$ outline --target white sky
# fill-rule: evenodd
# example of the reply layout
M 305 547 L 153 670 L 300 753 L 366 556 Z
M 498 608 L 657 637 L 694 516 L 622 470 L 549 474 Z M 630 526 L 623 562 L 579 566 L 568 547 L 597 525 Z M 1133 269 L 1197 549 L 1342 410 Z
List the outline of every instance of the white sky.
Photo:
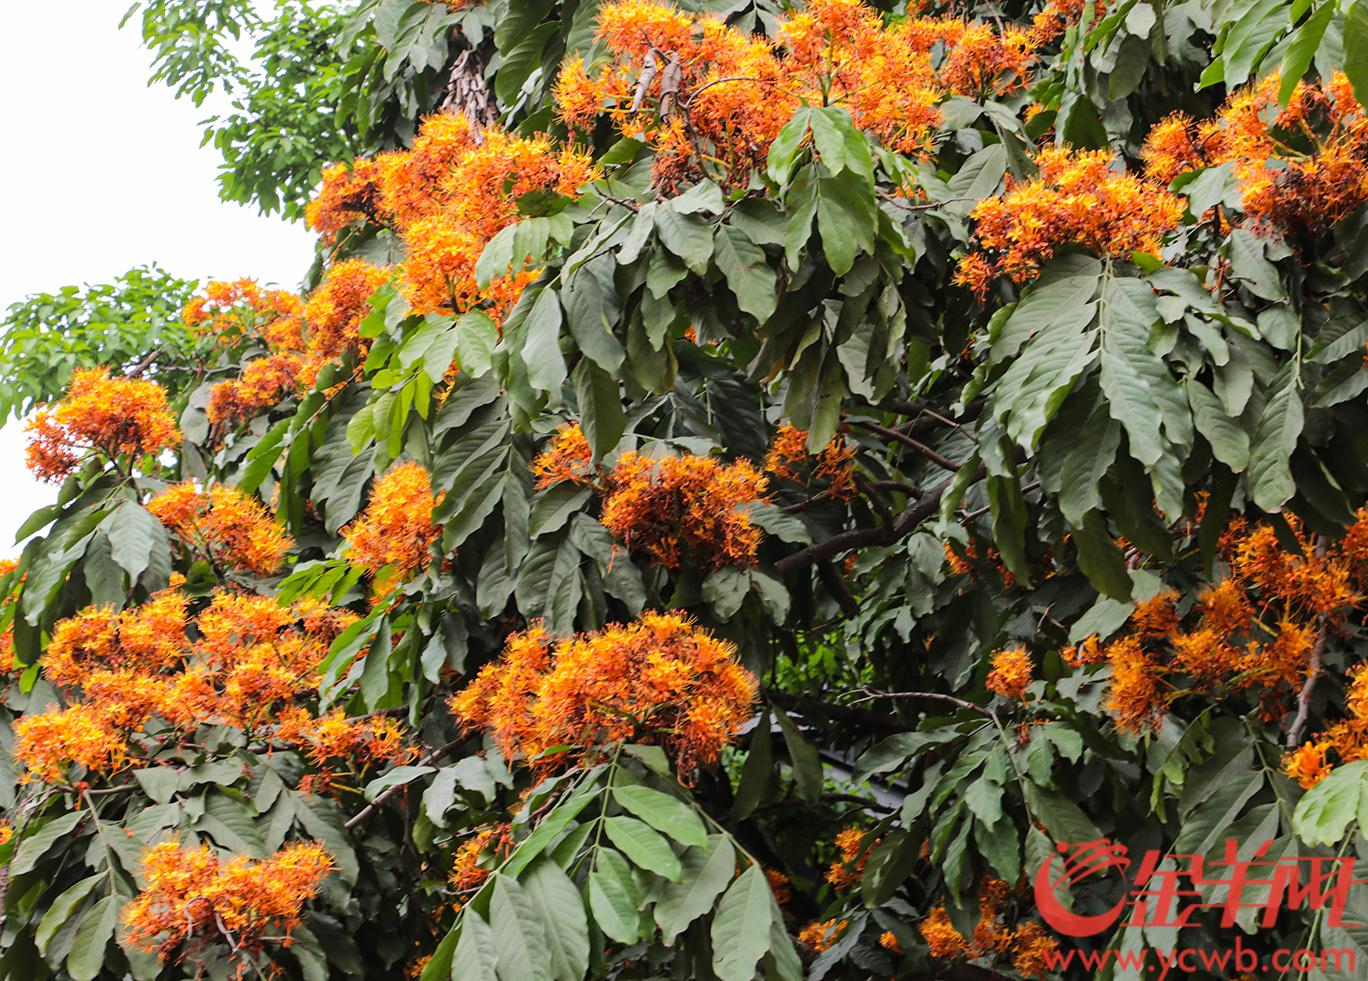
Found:
M 200 147 L 199 120 L 210 112 L 176 100 L 167 88 L 146 86 L 149 59 L 134 23 L 122 31 L 116 28 L 129 0 L 65 0 L 61 3 L 0 1 L 0 107 L 11 138 L 0 157 L 0 187 L 6 188 L 4 261 L 0 261 L 0 309 L 32 292 L 51 291 L 63 285 L 106 281 L 134 266 L 155 261 L 171 274 L 188 278 L 234 278 L 248 276 L 294 288 L 312 260 L 312 237 L 302 228 L 217 199 L 217 151 Z M 0 431 L 0 558 L 15 554 L 14 532 L 34 509 L 53 500 L 54 488 L 33 481 L 23 466 L 24 437 L 13 422 Z

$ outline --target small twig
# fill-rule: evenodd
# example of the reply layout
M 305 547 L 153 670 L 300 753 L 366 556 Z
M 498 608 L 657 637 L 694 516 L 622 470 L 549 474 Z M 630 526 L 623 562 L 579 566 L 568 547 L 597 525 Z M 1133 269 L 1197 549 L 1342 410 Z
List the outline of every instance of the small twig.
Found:
M 1326 640 L 1325 619 L 1323 615 L 1318 618 L 1319 634 L 1310 654 L 1309 673 L 1299 693 L 1297 701 L 1298 708 L 1286 740 L 1286 748 L 1293 749 L 1299 745 L 1309 721 L 1310 704 L 1316 683 L 1323 674 L 1323 656 Z
M 385 789 L 365 808 L 345 822 L 344 826 L 347 830 L 351 830 L 363 823 L 381 808 L 385 802 L 407 784 L 396 784 Z M 426 766 L 439 761 L 452 749 L 465 740 L 454 740 L 432 751 L 417 761 L 414 766 Z
M 961 465 L 956 463 L 925 444 L 899 431 L 871 422 L 855 420 L 853 424 L 888 438 L 902 443 L 932 462 L 945 469 L 952 472 L 958 472 Z
M 951 695 L 932 692 L 880 692 L 862 687 L 863 697 L 853 700 L 851 704 L 858 704 L 869 701 L 890 700 L 926 700 L 943 702 L 995 719 L 995 714 L 986 707 Z

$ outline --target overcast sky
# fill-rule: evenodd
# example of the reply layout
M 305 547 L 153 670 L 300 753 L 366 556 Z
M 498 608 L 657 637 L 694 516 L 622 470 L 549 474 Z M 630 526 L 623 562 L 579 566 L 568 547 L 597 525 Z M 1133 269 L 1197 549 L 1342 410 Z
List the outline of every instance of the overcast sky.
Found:
M 209 112 L 175 100 L 167 88 L 146 86 L 149 58 L 134 27 L 117 29 L 128 0 L 65 0 L 61 3 L 0 1 L 0 101 L 9 138 L 0 159 L 0 185 L 6 188 L 4 261 L 0 263 L 0 308 L 31 294 L 69 284 L 104 282 L 134 266 L 155 261 L 173 275 L 189 278 L 232 278 L 248 276 L 294 288 L 312 260 L 311 237 L 301 226 L 261 216 L 254 209 L 219 202 L 215 177 L 219 158 L 212 148 L 201 149 L 198 121 Z M 0 432 L 0 558 L 14 555 L 14 532 L 32 510 L 51 500 L 55 491 L 32 480 L 23 466 L 24 437 L 13 423 Z

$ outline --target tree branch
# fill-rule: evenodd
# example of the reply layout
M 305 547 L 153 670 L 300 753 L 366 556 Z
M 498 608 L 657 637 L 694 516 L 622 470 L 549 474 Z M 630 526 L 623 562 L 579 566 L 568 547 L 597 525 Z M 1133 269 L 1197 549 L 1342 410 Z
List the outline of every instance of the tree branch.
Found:
M 1285 748 L 1294 749 L 1300 744 L 1309 720 L 1310 703 L 1316 683 L 1323 674 L 1323 657 L 1326 640 L 1324 615 L 1318 618 L 1319 633 L 1310 655 L 1309 673 L 1298 695 L 1296 716 L 1288 732 Z
M 347 830 L 351 830 L 364 822 L 380 809 L 390 798 L 408 784 L 396 784 L 385 789 L 368 806 L 346 821 L 344 826 Z M 461 744 L 465 740 L 455 740 L 435 749 L 414 763 L 415 767 L 430 765 L 441 760 L 450 750 Z
M 853 549 L 877 545 L 886 546 L 894 543 L 909 533 L 938 510 L 941 498 L 954 481 L 950 478 L 930 489 L 896 516 L 893 521 L 875 528 L 861 528 L 851 529 L 805 548 L 776 562 L 775 569 L 780 575 L 785 577 L 814 564 Z
M 957 473 L 961 465 L 951 460 L 920 441 L 898 430 L 886 427 L 875 423 L 858 420 L 854 420 L 853 424 L 861 427 L 890 439 L 900 442 L 909 447 L 922 456 L 946 470 Z

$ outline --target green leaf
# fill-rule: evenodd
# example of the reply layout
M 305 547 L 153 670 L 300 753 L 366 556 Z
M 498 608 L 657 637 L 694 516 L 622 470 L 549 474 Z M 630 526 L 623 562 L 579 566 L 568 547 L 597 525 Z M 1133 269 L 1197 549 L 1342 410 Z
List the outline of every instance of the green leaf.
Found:
M 364 789 L 364 796 L 367 801 L 374 801 L 379 794 L 391 787 L 405 785 L 431 773 L 437 772 L 435 767 L 429 766 L 401 765 L 393 768 L 382 776 L 367 783 Z
M 1265 406 L 1252 442 L 1247 475 L 1255 504 L 1268 513 L 1278 512 L 1297 490 L 1290 468 L 1290 458 L 1297 445 L 1304 423 L 1303 407 L 1298 391 L 1298 364 L 1289 362 L 1273 381 L 1271 394 Z
M 37 864 L 52 846 L 72 833 L 85 817 L 85 813 L 77 811 L 60 815 L 48 822 L 32 833 L 26 833 L 17 845 L 9 870 L 11 876 L 23 875 L 34 870 Z
M 604 820 L 603 829 L 608 839 L 637 866 L 661 876 L 673 882 L 679 881 L 681 868 L 679 860 L 666 839 L 639 820 L 623 816 L 617 816 Z
M 495 880 L 490 908 L 490 923 L 493 945 L 497 953 L 499 978 L 515 978 L 530 981 L 551 981 L 555 977 L 544 922 L 539 917 L 537 908 L 517 881 L 501 874 Z
M 131 501 L 123 501 L 109 516 L 102 525 L 109 542 L 113 561 L 127 572 L 131 581 L 135 581 L 149 565 L 154 549 L 169 550 L 169 541 L 165 530 L 159 521 L 140 505 Z
M 124 901 L 120 896 L 108 895 L 99 900 L 86 914 L 75 936 L 72 948 L 66 960 L 67 973 L 75 981 L 93 981 L 100 973 L 105 963 L 105 951 L 113 936 L 119 913 Z
M 153 766 L 132 771 L 133 776 L 150 799 L 159 804 L 169 803 L 175 795 L 180 783 L 180 775 L 171 766 Z
M 820 800 L 823 788 L 823 767 L 815 746 L 802 735 L 783 711 L 776 709 L 775 714 L 781 729 L 789 755 L 797 791 L 801 799 L 812 803 Z
M 498 341 L 498 327 L 488 315 L 480 311 L 469 311 L 458 318 L 455 329 L 456 343 L 455 351 L 462 372 L 472 377 L 480 377 L 489 371 L 492 364 L 492 353 Z
M 1110 280 L 1104 288 L 1100 385 L 1107 397 L 1110 414 L 1126 430 L 1131 456 L 1147 467 L 1153 466 L 1169 449 L 1169 442 L 1162 437 L 1168 416 L 1189 413 L 1188 406 L 1166 364 L 1148 347 L 1148 328 L 1155 318 L 1152 291 L 1148 285 L 1138 280 Z M 1175 403 L 1171 413 L 1165 413 L 1165 402 Z
M 1368 761 L 1358 761 L 1334 767 L 1328 776 L 1304 794 L 1298 803 L 1293 816 L 1293 831 L 1309 846 L 1335 846 L 1345 839 L 1351 823 L 1358 820 L 1360 829 L 1368 826 L 1364 824 L 1365 810 L 1368 806 Z
M 740 821 L 750 816 L 766 794 L 773 776 L 772 738 L 769 713 L 762 714 L 752 735 L 746 760 L 743 766 L 732 812 L 733 819 Z
M 106 879 L 108 872 L 103 872 L 88 877 L 79 881 L 61 893 L 48 907 L 37 927 L 34 936 L 34 943 L 40 953 L 46 955 L 54 939 L 60 930 L 67 926 L 77 910 L 86 898 L 97 885 Z
M 589 931 L 583 900 L 573 883 L 555 863 L 543 858 L 530 866 L 520 883 L 537 919 L 544 928 L 554 976 L 561 981 L 580 981 L 588 971 L 590 962 Z
M 733 877 L 735 870 L 735 850 L 726 835 L 717 834 L 706 839 L 706 848 L 690 848 L 683 856 L 680 882 L 666 884 L 654 909 L 655 921 L 661 930 L 664 943 L 668 946 L 696 919 L 710 911 Z
M 718 621 L 725 622 L 731 619 L 740 608 L 750 588 L 750 577 L 746 571 L 730 567 L 723 567 L 711 572 L 701 586 L 701 599 L 711 607 Z
M 1343 31 L 1344 71 L 1350 82 L 1360 105 L 1368 105 L 1368 5 L 1361 0 L 1357 0 L 1349 8 L 1345 17 Z
M 708 222 L 694 214 L 681 214 L 667 202 L 655 211 L 655 226 L 661 242 L 673 254 L 683 260 L 688 268 L 700 275 L 705 274 L 713 253 L 713 228 Z
M 1099 592 L 1120 600 L 1130 599 L 1131 593 L 1131 582 L 1124 555 L 1109 533 L 1104 519 L 1099 511 L 1094 510 L 1085 515 L 1082 527 L 1074 527 L 1072 539 L 1077 550 L 1079 566 L 1091 583 Z
M 614 787 L 614 798 L 620 806 L 644 821 L 658 831 L 669 836 L 682 845 L 703 847 L 707 841 L 707 835 L 701 820 L 693 809 L 675 797 L 640 785 Z
M 1230 260 L 1235 278 L 1255 295 L 1263 299 L 1274 300 L 1282 299 L 1285 294 L 1276 266 L 1266 258 L 1265 241 L 1247 228 L 1237 228 L 1230 235 Z
M 755 977 L 757 963 L 770 947 L 774 908 L 772 895 L 766 879 L 758 864 L 752 864 L 732 884 L 722 896 L 713 919 L 711 933 L 713 953 L 713 970 L 721 981 L 750 981 Z
M 876 220 L 876 211 L 868 188 L 852 174 L 847 173 L 842 178 L 820 178 L 818 182 L 817 215 L 818 227 L 828 265 L 836 275 L 843 276 L 850 271 L 859 252 L 873 252 Z
M 1209 441 L 1214 456 L 1236 473 L 1242 472 L 1249 463 L 1250 451 L 1250 438 L 1239 422 L 1228 414 L 1222 402 L 1203 384 L 1190 378 L 1186 384 L 1187 395 L 1193 410 L 1197 430 Z
M 589 876 L 588 885 L 590 908 L 597 926 L 609 938 L 624 944 L 636 943 L 640 936 L 639 898 L 629 865 L 622 855 L 612 849 L 602 848 L 595 852 L 594 866 Z
M 568 374 L 559 343 L 559 338 L 562 315 L 559 300 L 555 291 L 548 287 L 539 291 L 524 323 L 525 339 L 520 356 L 527 369 L 528 382 L 537 389 L 549 392 L 558 392 Z
M 1043 824 L 1054 842 L 1076 843 L 1097 840 L 1102 835 L 1095 825 L 1072 800 L 1057 791 L 1044 789 L 1027 780 L 1024 785 L 1027 810 L 1031 817 Z
M 237 490 L 247 494 L 254 494 L 268 475 L 284 450 L 284 439 L 293 420 L 286 418 L 276 423 L 248 453 L 236 483 Z M 348 431 L 351 436 L 350 425 Z
M 528 524 L 528 535 L 534 539 L 546 534 L 559 531 L 583 506 L 591 497 L 591 490 L 566 481 L 556 484 L 538 493 L 534 499 Z
M 1295 31 L 1286 47 L 1280 69 L 1279 101 L 1283 106 L 1287 104 L 1298 82 L 1303 78 L 1311 64 L 1338 5 L 1332 0 L 1326 0 Z M 1346 24 L 1345 49 L 1346 61 L 1358 54 L 1351 46 Z M 1355 46 L 1368 42 L 1368 31 L 1364 31 L 1355 42 Z M 1351 10 L 1348 20 L 1352 20 L 1353 15 Z M 1351 84 L 1355 80 L 1350 76 Z M 1356 84 L 1355 91 L 1360 92 Z
M 754 317 L 759 322 L 764 324 L 774 312 L 777 305 L 777 278 L 764 253 L 739 229 L 730 225 L 720 227 L 716 240 L 715 262 L 724 275 L 740 309 Z
M 451 981 L 498 981 L 498 952 L 494 947 L 494 934 L 476 911 L 467 907 L 461 918 L 461 939 L 456 942 L 456 949 L 451 956 Z
M 626 428 L 626 417 L 617 378 L 586 357 L 581 359 L 573 374 L 574 385 L 581 416 L 580 422 L 595 459 L 600 459 L 616 447 Z

